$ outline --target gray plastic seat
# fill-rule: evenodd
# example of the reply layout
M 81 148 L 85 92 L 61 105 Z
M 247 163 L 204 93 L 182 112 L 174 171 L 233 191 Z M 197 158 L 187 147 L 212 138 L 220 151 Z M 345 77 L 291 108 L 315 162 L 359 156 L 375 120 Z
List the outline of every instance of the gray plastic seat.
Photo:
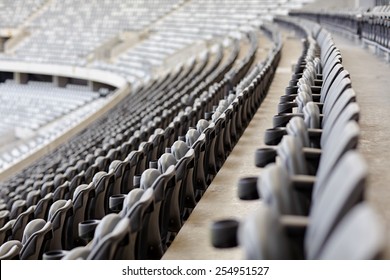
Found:
M 89 217 L 95 219 L 100 219 L 104 217 L 109 210 L 109 205 L 108 207 L 110 193 L 114 183 L 113 180 L 113 174 L 109 174 L 103 171 L 96 173 L 93 179 L 93 184 L 95 188 L 95 195 L 92 200 L 90 207 L 90 213 Z
M 318 257 L 319 259 L 336 260 L 368 260 L 380 258 L 386 247 L 385 229 L 377 214 L 368 204 L 363 202 L 357 205 L 346 214 L 346 215 L 334 230 L 328 240 L 324 245 L 323 249 Z
M 96 228 L 94 236 L 91 242 L 87 246 L 83 247 L 78 247 L 68 252 L 64 251 L 62 252 L 64 255 L 62 259 L 72 260 L 83 259 L 88 259 L 92 250 L 95 250 L 96 255 L 96 247 L 100 241 L 104 239 L 106 235 L 110 234 L 116 226 L 117 222 L 121 220 L 121 216 L 114 214 L 109 214 L 104 217 L 99 223 Z
M 0 213 L 0 228 L 4 226 L 6 222 L 7 223 L 9 220 L 9 216 L 10 212 L 7 210 L 1 210 Z
M 150 215 L 153 210 L 154 206 L 154 193 L 152 188 L 148 188 L 150 189 L 142 190 L 142 195 L 138 200 L 134 202 L 133 207 L 128 211 L 127 216 L 130 221 L 130 237 L 129 246 L 135 246 L 123 251 L 123 259 L 145 259 L 147 255 L 148 245 L 146 236 L 142 234 L 144 228 L 148 228 L 149 224 Z
M 62 260 L 86 260 L 90 252 L 90 249 L 85 247 L 76 247 L 71 250 L 67 252 L 68 251 L 60 251 L 59 253 L 63 255 Z
M 368 174 L 367 166 L 361 156 L 356 151 L 349 151 L 342 157 L 324 183 L 321 194 L 312 203 L 310 209 L 308 218 L 304 224 L 306 230 L 302 232 L 303 248 L 300 239 L 291 239 L 291 252 L 283 258 L 291 258 L 289 257 L 314 259 L 319 258 L 319 255 L 330 235 L 349 210 L 362 201 L 364 193 L 365 182 Z M 269 210 L 279 216 L 283 208 L 276 209 L 274 200 L 279 198 L 277 193 L 269 195 L 269 189 L 263 192 L 265 196 L 263 202 L 271 204 Z M 302 225 L 293 222 L 286 227 L 286 235 L 288 231 L 287 228 L 302 227 Z M 285 215 L 281 215 L 281 219 L 291 217 L 295 220 L 294 216 Z M 260 182 L 259 188 L 265 188 Z M 264 240 L 263 246 L 268 246 Z M 272 167 L 271 171 L 277 169 Z M 278 173 L 275 177 L 279 178 Z M 281 199 L 278 203 L 282 203 Z M 247 233 L 252 235 L 255 233 Z M 243 244 L 246 241 L 242 240 Z
M 72 201 L 73 207 L 73 214 L 70 216 L 67 242 L 69 243 L 67 247 L 69 246 L 73 247 L 77 246 L 84 245 L 84 242 L 79 238 L 78 233 L 78 227 L 79 223 L 88 219 L 89 217 L 89 209 L 91 202 L 92 198 L 94 197 L 95 193 L 94 185 L 91 182 L 89 185 L 83 184 L 77 187 L 74 193 Z
M 3 227 L 0 228 L 0 244 L 2 244 L 6 242 L 12 235 L 12 229 L 15 223 L 16 219 L 12 219 L 5 223 Z
M 128 162 L 124 161 L 115 160 L 113 161 L 112 161 L 109 167 L 109 173 L 110 173 L 114 174 L 114 178 L 115 184 L 113 189 L 112 194 L 113 195 L 124 193 L 127 193 L 127 186 L 125 186 L 124 181 L 124 176 L 129 170 L 129 166 Z
M 48 221 L 50 221 L 52 226 L 52 237 L 47 246 L 50 251 L 62 249 L 66 249 L 68 246 L 68 241 L 67 239 L 68 235 L 69 219 L 73 212 L 73 204 L 71 200 L 58 200 L 53 203 L 50 208 L 48 216 Z
M 283 138 L 280 144 L 277 148 L 279 158 L 283 165 L 290 174 L 290 175 L 297 174 L 307 174 L 308 172 L 306 161 L 302 152 L 303 146 L 300 138 L 291 136 L 292 135 L 287 135 L 283 137 Z
M 130 211 L 136 202 L 138 202 L 144 192 L 144 190 L 139 188 L 135 188 L 128 193 L 124 199 L 123 204 L 122 210 L 119 213 L 119 214 L 122 218 L 127 216 Z
M 149 188 L 153 189 L 155 203 L 154 208 L 150 215 L 148 226 L 143 228 L 141 234 L 144 238 L 143 239 L 145 242 L 143 246 L 143 250 L 146 250 L 144 258 L 149 259 L 160 259 L 162 256 L 164 251 L 163 246 L 161 239 L 160 226 L 160 214 L 162 203 L 165 197 L 166 185 L 160 176 L 161 174 L 158 170 L 154 169 L 147 169 L 142 173 L 140 187 L 145 190 Z
M 68 181 L 66 181 L 57 187 L 55 189 L 53 193 L 54 197 L 53 198 L 54 201 L 61 200 L 65 199 L 65 198 L 69 192 L 70 182 Z
M 15 222 L 12 228 L 12 239 L 21 241 L 22 239 L 23 233 L 26 226 L 30 221 L 34 219 L 34 214 L 35 206 L 30 206 L 27 210 L 20 214 L 15 220 Z
M 309 217 L 312 222 L 307 229 L 305 237 L 305 246 L 306 258 L 311 259 L 318 258 L 318 255 L 329 235 L 333 230 L 337 224 L 350 209 L 363 199 L 365 184 L 368 173 L 368 167 L 360 155 L 353 151 L 348 151 L 339 162 L 332 173 L 328 178 L 321 194 L 312 204 Z
M 264 204 L 260 204 L 258 211 L 252 213 L 246 217 L 244 221 L 242 221 L 239 227 L 237 238 L 238 242 L 245 252 L 245 259 L 269 260 L 288 259 L 292 258 L 289 242 L 285 235 L 284 230 L 279 220 L 280 216 L 269 208 Z
M 14 219 L 16 218 L 23 212 L 27 209 L 27 204 L 25 200 L 17 200 L 13 202 L 12 207 L 10 213 L 10 219 Z
M 110 214 L 106 216 L 102 221 L 108 219 L 112 219 L 115 225 L 110 232 L 104 235 L 97 243 L 92 245 L 92 249 L 87 258 L 91 260 L 114 260 L 123 259 L 122 250 L 131 250 L 131 245 L 127 244 L 132 240 L 129 238 L 130 230 L 130 221 L 127 217 L 123 218 L 115 214 Z M 99 234 L 97 229 L 95 236 Z
M 17 240 L 11 240 L 1 245 L 0 250 L 0 260 L 18 260 L 19 258 L 19 254 L 23 246 L 21 242 Z
M 53 202 L 54 194 L 50 192 L 51 193 L 47 193 L 44 197 L 39 200 L 35 208 L 34 215 L 35 219 L 42 219 L 46 220 L 49 212 L 50 206 L 51 206 Z
M 290 176 L 284 166 L 279 164 L 273 163 L 267 166 L 259 177 L 257 185 L 259 194 L 264 202 L 276 213 L 283 214 L 288 214 L 301 215 L 305 213 L 304 207 L 299 199 L 298 195 L 292 186 Z
M 47 222 L 41 219 L 36 219 L 29 222 L 26 227 L 23 235 L 22 242 L 23 247 L 22 248 L 19 255 L 21 260 L 35 260 L 42 259 L 43 254 L 46 247 L 47 241 L 51 239 L 52 235 L 52 226 L 51 222 Z
M 170 198 L 170 202 L 166 205 L 169 206 L 169 214 L 164 219 L 169 219 L 168 226 L 168 230 L 171 232 L 178 232 L 182 225 L 182 221 L 180 209 L 180 193 L 182 185 L 182 180 L 181 175 L 179 176 L 175 175 L 175 185 L 171 191 Z M 158 160 L 158 170 L 162 173 L 166 172 L 171 165 L 175 166 L 175 174 L 179 170 L 181 173 L 183 167 L 186 163 L 185 159 L 181 160 L 179 164 L 173 154 L 168 153 L 164 153 Z

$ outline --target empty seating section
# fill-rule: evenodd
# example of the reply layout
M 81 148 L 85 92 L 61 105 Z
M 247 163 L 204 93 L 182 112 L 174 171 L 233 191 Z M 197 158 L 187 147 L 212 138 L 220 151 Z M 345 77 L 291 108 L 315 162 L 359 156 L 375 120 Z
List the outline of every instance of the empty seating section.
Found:
M 0 116 L 2 121 L 0 125 L 0 130 L 4 132 L 0 136 L 3 140 L 0 146 L 0 171 L 8 167 L 29 153 L 53 140 L 54 138 L 73 126 L 90 114 L 103 106 L 106 102 L 105 98 L 100 98 L 99 93 L 89 90 L 87 86 L 68 85 L 67 88 L 57 88 L 52 83 L 31 81 L 27 84 L 23 85 L 17 84 L 12 80 L 8 80 L 4 83 L 0 84 Z
M 357 150 L 358 139 L 360 131 L 358 124 L 359 110 L 348 73 L 342 66 L 342 57 L 329 32 L 312 22 L 299 19 L 278 17 L 274 19 L 281 24 L 291 26 L 305 36 L 303 52 L 296 65 L 290 84 L 286 89 L 286 94 L 281 96 L 278 108 L 278 114 L 274 116 L 274 128 L 266 131 L 264 141 L 268 146 L 258 149 L 255 156 L 256 166 L 264 169 L 257 180 L 246 179 L 248 183 L 240 185 L 239 195 L 243 199 L 261 199 L 260 207 L 240 223 L 229 220 L 217 221 L 212 229 L 212 242 L 215 247 L 233 247 L 239 244 L 243 249 L 247 259 L 372 259 L 381 258 L 386 248 L 385 229 L 378 216 L 364 200 L 365 187 L 368 174 L 367 164 Z M 365 224 L 364 217 L 370 217 L 370 224 L 366 231 L 360 231 L 348 236 L 356 229 L 358 223 Z M 353 249 L 359 241 L 359 249 Z
M 23 1 L 19 1 L 5 0 L 0 2 L 0 28 L 16 28 L 23 24 L 27 19 L 37 11 L 44 5 L 47 0 L 31 0 Z
M 177 0 L 165 1 L 163 5 L 156 1 L 90 1 L 81 3 L 71 0 L 63 1 L 55 0 L 45 7 L 41 15 L 28 24 L 27 28 L 32 34 L 15 49 L 16 56 L 6 56 L 11 59 L 48 63 L 78 65 L 83 66 L 89 62 L 89 57 L 94 55 L 95 49 L 117 36 L 122 32 L 136 32 L 143 29 L 167 13 L 182 1 Z
M 70 142 L 2 185 L 2 210 L 18 214 L 8 215 L 3 227 L 4 236 L 3 241 L 14 240 L 13 228 L 18 224 L 15 218 L 25 212 L 23 202 L 31 190 L 38 191 L 35 199 L 30 202 L 32 208 L 47 213 L 38 215 L 54 225 L 52 216 L 69 202 L 74 214 L 83 202 L 82 213 L 72 217 L 75 226 L 84 221 L 87 233 L 74 229 L 72 233 L 54 234 L 53 238 L 67 239 L 67 243 L 54 241 L 61 245 L 46 248 L 68 250 L 83 244 L 94 236 L 93 229 L 96 227 L 94 240 L 100 240 L 100 229 L 108 218 L 120 209 L 130 209 L 127 215 L 119 213 L 121 219 L 113 218 L 116 222 L 110 226 L 123 224 L 123 218 L 129 224 L 140 215 L 137 204 L 145 200 L 160 205 L 145 224 L 134 225 L 136 232 L 142 233 L 144 240 L 133 240 L 137 245 L 155 249 L 149 253 L 133 253 L 131 258 L 160 258 L 206 189 L 213 177 L 220 168 L 264 96 L 276 66 L 281 45 L 280 40 L 270 52 L 268 58 L 252 69 L 251 73 L 259 81 L 249 89 L 238 93 L 232 90 L 254 63 L 257 47 L 257 30 L 246 33 L 250 46 L 238 61 L 239 45 L 237 40 L 225 58 L 221 47 L 212 55 L 206 55 L 191 61 L 180 69 L 158 79 L 126 98 L 120 105 L 90 128 Z M 96 254 L 92 247 L 88 255 L 77 247 L 76 252 L 87 258 L 124 258 L 124 255 L 107 256 L 101 252 Z M 91 189 L 82 201 L 77 200 L 86 188 Z M 103 219 L 98 227 L 86 219 Z M 22 225 L 27 226 L 29 220 L 34 219 L 34 215 L 29 215 Z M 42 199 L 45 203 L 46 211 L 37 206 Z M 134 234 L 127 228 L 121 237 Z M 72 250 L 63 257 L 68 258 L 75 254 Z M 68 224 L 62 219 L 62 228 Z M 52 195 L 48 204 L 46 197 Z M 114 203 L 115 207 L 110 208 L 110 202 Z M 137 193 L 135 200 L 130 198 Z M 276 30 L 269 30 L 272 35 Z M 47 258 L 54 254 L 49 252 Z M 235 137 L 230 139 L 232 133 Z
M 364 191 L 368 173 L 367 165 L 358 150 L 360 111 L 349 73 L 342 65 L 342 55 L 327 30 L 311 21 L 285 16 L 276 16 L 273 22 L 267 20 L 273 15 L 287 15 L 291 9 L 300 8 L 304 1 L 268 0 L 258 1 L 216 0 L 122 1 L 118 0 L 54 1 L 26 1 L 26 11 L 6 27 L 25 28 L 29 34 L 11 51 L 0 54 L 0 59 L 51 64 L 65 64 L 100 69 L 124 76 L 132 86 L 132 91 L 121 99 L 118 104 L 68 141 L 0 184 L 0 259 L 41 259 L 52 260 L 161 259 L 202 197 L 265 99 L 280 60 L 283 42 L 279 27 L 286 26 L 302 38 L 303 51 L 297 62 L 290 83 L 281 97 L 273 127 L 264 132 L 266 146 L 254 151 L 257 167 L 262 168 L 259 178 L 239 191 L 241 199 L 261 199 L 261 205 L 255 213 L 239 223 L 227 221 L 228 228 L 218 225 L 218 232 L 212 232 L 214 247 L 242 246 L 248 259 L 379 259 L 384 248 L 384 229 L 376 214 L 365 201 Z M 59 88 L 50 83 L 31 81 L 21 84 L 8 80 L 0 85 L 0 171 L 40 146 L 46 144 L 87 116 L 105 106 L 107 98 L 85 86 L 69 85 L 65 88 Z M 264 38 L 270 42 L 265 54 L 258 51 Z M 368 220 L 370 227 L 363 227 L 361 222 Z M 355 248 L 352 242 L 359 242 L 359 249 Z M 0 16 L 9 12 L 2 10 Z

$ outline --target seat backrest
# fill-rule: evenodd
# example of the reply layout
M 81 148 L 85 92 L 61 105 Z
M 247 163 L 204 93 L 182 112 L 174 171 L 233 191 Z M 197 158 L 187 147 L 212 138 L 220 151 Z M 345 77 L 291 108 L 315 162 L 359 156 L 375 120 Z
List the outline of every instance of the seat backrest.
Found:
M 112 195 L 120 194 L 123 193 L 122 186 L 123 182 L 122 182 L 124 174 L 128 171 L 125 171 L 126 167 L 128 170 L 129 166 L 128 163 L 124 161 L 123 162 L 119 160 L 113 160 L 109 166 L 109 173 L 113 173 L 115 183 L 112 191 Z
M 122 187 L 123 185 L 123 193 L 125 193 L 129 192 L 134 188 L 133 181 L 134 176 L 140 174 L 139 171 L 139 164 L 144 156 L 143 152 L 139 151 L 132 151 L 126 158 L 124 161 L 128 163 L 129 167 L 128 171 L 124 174 Z M 141 174 L 143 170 L 144 169 L 142 169 Z
M 47 193 L 44 197 L 39 200 L 35 208 L 34 215 L 35 219 L 42 219 L 46 220 L 49 212 L 50 206 L 51 206 L 53 202 L 54 195 L 51 191 L 50 193 Z
M 144 190 L 139 188 L 134 188 L 136 189 L 131 190 L 126 196 L 123 202 L 123 207 L 119 214 L 122 218 L 123 217 L 127 216 L 130 210 L 135 205 L 133 204 L 137 203 L 143 194 L 144 192 Z
M 290 176 L 287 171 L 284 167 L 280 165 L 275 163 L 271 163 L 264 168 L 260 177 L 259 175 L 257 186 L 259 194 L 265 204 L 267 204 L 270 210 L 281 215 L 303 215 L 303 209 L 301 209 L 300 204 L 296 195 L 291 186 Z
M 95 230 L 94 236 L 89 247 L 92 248 L 96 247 L 103 238 L 107 235 L 111 233 L 121 219 L 120 215 L 114 214 L 109 214 L 105 216 L 104 216 L 100 222 L 97 226 Z
M 304 119 L 304 121 L 307 127 L 307 128 L 318 129 L 320 128 L 320 111 L 318 105 L 313 102 L 307 102 L 303 109 Z
M 127 217 L 117 220 L 118 215 L 113 216 L 109 214 L 105 217 L 108 217 L 116 222 L 116 224 L 112 230 L 99 240 L 99 242 L 93 246 L 90 253 L 86 259 L 93 260 L 113 260 L 124 259 L 122 252 L 121 247 L 125 247 L 129 251 L 128 244 L 130 241 L 129 235 L 130 231 L 130 221 Z
M 33 219 L 34 219 L 34 214 L 35 206 L 30 206 L 27 210 L 20 214 L 16 219 L 12 229 L 12 239 L 21 241 L 22 240 L 23 232 L 25 228 L 26 225 Z
M 148 246 L 147 237 L 141 234 L 143 232 L 148 232 L 150 214 L 153 210 L 154 206 L 154 194 L 152 188 L 148 188 L 146 191 L 142 190 L 143 192 L 142 196 L 139 199 L 129 211 L 127 216 L 130 220 L 130 240 L 129 244 L 134 244 L 134 250 L 128 250 L 125 259 L 144 259 L 147 255 Z
M 53 238 L 49 241 L 48 248 L 49 250 L 66 249 L 67 245 L 67 234 L 69 223 L 69 219 L 73 212 L 73 204 L 71 200 L 59 200 L 54 202 L 50 208 L 48 216 L 48 220 L 52 223 Z
M 113 182 L 113 175 L 102 171 L 95 174 L 92 182 L 95 188 L 95 195 L 92 200 L 90 207 L 90 218 L 99 219 L 103 218 L 108 210 L 109 190 Z
M 323 187 L 327 184 L 324 183 L 328 180 L 328 177 L 337 165 L 337 163 L 343 156 L 347 151 L 356 149 L 360 133 L 360 129 L 357 123 L 353 120 L 344 124 L 343 123 L 344 127 L 335 127 L 335 132 L 332 137 L 329 138 L 322 150 L 322 155 L 320 159 L 319 167 L 317 171 L 317 179 L 316 186 L 314 190 L 312 195 L 314 201 L 324 191 Z
M 320 102 L 324 104 L 323 107 L 323 111 L 327 112 L 327 108 L 332 107 L 339 97 L 347 88 L 351 88 L 351 81 L 349 77 L 348 78 L 349 74 L 346 70 L 343 70 L 335 79 L 333 83 L 332 83 L 327 91 L 325 91 L 325 90 L 321 92 Z
M 85 182 L 85 171 L 81 171 L 73 177 L 74 178 L 70 181 L 69 188 L 69 192 L 65 197 L 65 199 L 73 199 L 74 192 L 77 187 Z
M 10 213 L 10 219 L 14 219 L 27 209 L 27 204 L 25 200 L 20 199 L 13 202 L 12 205 Z
M 74 248 L 65 254 L 65 256 L 61 259 L 64 260 L 86 260 L 90 252 L 90 248 L 82 247 L 76 247 Z
M 207 186 L 205 174 L 205 162 L 206 138 L 205 134 L 202 133 L 193 144 L 192 146 L 191 146 L 194 151 L 195 158 L 194 175 L 194 185 L 195 189 L 203 191 L 207 188 Z
M 329 113 L 337 103 L 340 98 L 346 90 L 351 88 L 351 82 L 350 78 L 346 77 L 342 78 L 337 78 L 335 82 L 331 87 L 325 100 L 324 101 L 322 113 L 323 113 L 326 118 Z M 342 73 L 346 72 L 345 69 Z
M 376 213 L 367 203 L 363 202 L 352 208 L 345 216 L 334 230 L 318 256 L 319 259 L 338 260 L 365 260 L 376 259 L 384 252 L 386 244 L 385 231 L 384 225 Z
M 19 254 L 23 246 L 21 242 L 18 240 L 11 240 L 1 245 L 0 250 L 0 260 L 8 260 L 19 259 Z
M 10 211 L 6 210 L 1 210 L 0 213 L 0 228 L 3 227 L 6 222 L 8 222 L 10 213 Z
M 12 229 L 15 223 L 16 219 L 12 219 L 5 223 L 3 227 L 0 228 L 0 244 L 4 243 L 4 242 L 8 241 L 9 237 L 12 236 Z
M 350 120 L 353 119 L 358 121 L 360 116 L 360 110 L 358 104 L 354 101 L 356 101 L 356 97 L 355 92 L 351 89 L 347 89 L 340 97 L 331 110 L 331 111 L 326 114 L 326 119 L 324 116 L 322 123 L 323 135 L 322 133 L 321 142 L 323 143 L 326 141 L 329 135 L 332 131 L 334 125 L 338 122 L 340 117 L 342 121 L 346 119 Z
M 310 147 L 310 142 L 308 133 L 306 125 L 303 118 L 299 117 L 293 117 L 288 123 L 286 126 L 286 130 L 288 134 L 292 136 L 297 137 L 301 140 L 303 147 Z
M 21 260 L 36 260 L 41 259 L 46 246 L 47 241 L 52 237 L 52 226 L 51 222 L 47 222 L 41 219 L 35 219 L 28 223 L 25 229 L 22 240 L 23 247 L 22 248 L 19 255 Z
M 28 193 L 26 199 L 27 207 L 29 207 L 33 205 L 36 205 L 40 198 L 41 198 L 40 195 L 41 191 L 39 190 L 33 190 Z
M 91 201 L 95 194 L 94 184 L 90 183 L 91 184 L 83 184 L 77 187 L 74 193 L 72 201 L 73 203 L 73 214 L 70 220 L 68 234 L 68 241 L 71 246 L 74 247 L 82 244 L 79 238 L 78 233 L 78 224 L 88 219 L 89 210 Z
M 306 162 L 302 150 L 303 148 L 301 140 L 297 137 L 294 137 L 290 135 L 285 135 L 280 143 L 277 148 L 278 156 L 282 164 L 288 171 L 290 175 L 304 174 L 308 174 Z
M 66 196 L 69 191 L 70 182 L 69 181 L 65 181 L 64 183 L 57 187 L 55 189 L 53 193 L 54 197 L 53 198 L 54 201 L 65 199 Z
M 163 208 L 166 192 L 167 183 L 163 175 L 156 169 L 148 169 L 144 171 L 141 177 L 141 181 L 140 188 L 145 190 L 149 188 L 153 188 L 154 200 L 154 206 L 153 210 L 150 215 L 149 223 L 148 227 L 144 227 L 141 234 L 145 236 L 148 245 L 147 254 L 148 259 L 160 259 L 163 253 L 161 241 L 161 231 L 160 216 L 163 212 Z M 172 166 L 167 169 L 172 170 L 173 166 Z
M 165 189 L 164 198 L 162 201 L 159 218 L 160 230 L 160 234 L 162 242 L 165 243 L 167 238 L 168 230 L 171 219 L 175 217 L 178 213 L 179 207 L 178 201 L 175 201 L 175 197 L 173 195 L 175 191 L 176 183 L 175 177 L 176 173 L 175 167 L 174 165 L 170 165 L 161 176 L 163 180 L 162 184 L 165 184 Z M 177 217 L 178 218 L 181 216 Z
M 364 193 L 365 182 L 368 174 L 368 169 L 366 164 L 361 155 L 354 151 L 349 151 L 339 160 L 333 171 L 324 182 L 324 186 L 320 186 L 323 191 L 312 203 L 309 217 L 310 222 L 304 239 L 306 256 L 309 260 L 317 258 L 324 244 L 333 230 L 339 222 L 352 207 L 362 200 Z
M 289 243 L 288 243 L 283 229 L 279 221 L 279 215 L 270 209 L 264 204 L 259 204 L 258 209 L 247 217 L 240 225 L 238 231 L 238 242 L 244 250 L 246 259 L 259 260 L 266 260 L 289 259 L 290 255 Z

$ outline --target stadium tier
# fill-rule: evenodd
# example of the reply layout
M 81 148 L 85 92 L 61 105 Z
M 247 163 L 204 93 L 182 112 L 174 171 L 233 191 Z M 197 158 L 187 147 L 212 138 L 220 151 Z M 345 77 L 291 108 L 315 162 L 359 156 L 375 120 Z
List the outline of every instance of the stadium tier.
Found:
M 359 143 L 369 141 L 367 123 L 360 123 L 367 110 L 359 104 L 360 86 L 356 87 L 338 43 L 345 36 L 350 44 L 362 43 L 389 57 L 388 6 L 377 6 L 371 9 L 355 7 L 347 12 L 315 9 L 316 1 L 288 0 L 170 0 L 166 1 L 74 0 L 0 0 L 0 260 L 114 260 L 238 258 L 249 259 L 388 259 L 389 241 L 386 201 L 365 196 L 375 182 L 369 181 L 371 161 L 359 150 Z M 254 128 L 264 139 L 253 137 L 248 141 L 246 135 Z M 258 119 L 266 120 L 271 128 L 255 127 Z M 239 152 L 242 146 L 250 150 L 251 158 Z M 266 105 L 273 97 L 275 106 L 271 109 Z M 222 190 L 221 179 L 227 188 Z M 382 188 L 383 197 L 389 196 Z

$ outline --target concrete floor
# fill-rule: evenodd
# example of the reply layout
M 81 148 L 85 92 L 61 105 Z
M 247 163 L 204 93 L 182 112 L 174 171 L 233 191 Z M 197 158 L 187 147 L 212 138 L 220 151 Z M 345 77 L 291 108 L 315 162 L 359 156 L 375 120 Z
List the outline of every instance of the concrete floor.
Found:
M 241 201 L 237 198 L 236 187 L 239 178 L 250 176 L 257 176 L 261 174 L 261 169 L 254 167 L 254 151 L 263 144 L 264 130 L 272 126 L 272 116 L 276 113 L 277 103 L 291 77 L 291 68 L 301 52 L 301 46 L 300 41 L 284 31 L 283 33 L 284 47 L 282 51 L 282 59 L 279 66 L 267 97 L 224 165 L 164 256 L 163 259 L 243 259 L 243 252 L 238 248 L 221 250 L 213 248 L 210 243 L 210 224 L 219 219 L 231 218 L 240 219 L 255 209 L 261 201 Z M 353 88 L 357 95 L 359 105 L 361 109 L 361 118 L 360 122 L 361 134 L 359 149 L 367 161 L 369 168 L 369 178 L 367 186 L 366 198 L 379 214 L 387 228 L 387 232 L 390 232 L 390 150 L 389 130 L 390 110 L 390 64 L 386 63 L 384 59 L 373 54 L 359 44 L 333 33 L 337 47 L 341 50 L 345 69 L 350 72 Z M 383 257 L 390 259 L 389 249 Z

